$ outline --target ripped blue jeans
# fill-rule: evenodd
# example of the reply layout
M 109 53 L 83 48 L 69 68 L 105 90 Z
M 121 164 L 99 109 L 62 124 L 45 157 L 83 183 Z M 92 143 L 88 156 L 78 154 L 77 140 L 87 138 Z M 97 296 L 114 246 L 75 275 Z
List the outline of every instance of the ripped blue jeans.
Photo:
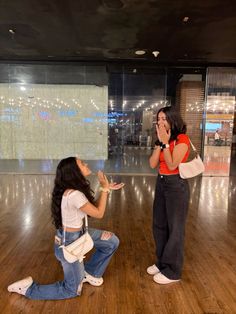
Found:
M 43 300 L 57 300 L 75 297 L 81 294 L 82 286 L 82 281 L 84 277 L 84 270 L 93 276 L 98 278 L 103 276 L 105 270 L 108 265 L 111 258 L 119 245 L 119 240 L 116 235 L 112 234 L 108 239 L 103 239 L 103 235 L 104 231 L 89 228 L 89 232 L 94 242 L 95 250 L 88 261 L 84 263 L 82 262 L 68 263 L 64 258 L 62 249 L 60 247 L 60 243 L 55 242 L 54 248 L 56 257 L 60 262 L 63 268 L 64 275 L 64 279 L 65 280 L 46 285 L 41 285 L 34 282 L 27 290 L 25 296 L 30 299 Z M 77 232 L 66 232 L 66 245 L 70 244 L 83 234 L 79 231 Z M 57 230 L 57 237 L 62 243 L 63 233 L 61 230 Z

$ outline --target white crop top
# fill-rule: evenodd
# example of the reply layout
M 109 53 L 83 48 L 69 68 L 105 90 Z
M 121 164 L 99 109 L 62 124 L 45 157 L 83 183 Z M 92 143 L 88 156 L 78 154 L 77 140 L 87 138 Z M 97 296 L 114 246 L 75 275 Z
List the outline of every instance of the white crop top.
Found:
M 86 214 L 82 211 L 79 209 L 88 202 L 88 200 L 85 195 L 81 192 L 77 190 L 76 190 L 72 192 L 70 192 L 65 196 L 62 197 L 61 207 L 62 221 L 62 225 L 66 227 L 73 228 L 78 228 L 82 227 L 83 223 L 83 218 L 84 218 Z

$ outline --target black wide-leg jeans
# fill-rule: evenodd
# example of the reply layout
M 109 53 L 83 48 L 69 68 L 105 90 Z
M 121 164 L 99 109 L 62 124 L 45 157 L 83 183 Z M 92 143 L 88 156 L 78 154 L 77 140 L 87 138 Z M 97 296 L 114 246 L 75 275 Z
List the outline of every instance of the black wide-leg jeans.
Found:
M 159 174 L 157 178 L 154 202 L 153 207 L 153 233 L 156 246 L 157 266 L 164 275 L 170 279 L 180 279 L 183 265 L 184 247 L 185 225 L 187 216 L 189 199 L 189 187 L 187 179 L 183 179 L 178 175 L 161 175 Z

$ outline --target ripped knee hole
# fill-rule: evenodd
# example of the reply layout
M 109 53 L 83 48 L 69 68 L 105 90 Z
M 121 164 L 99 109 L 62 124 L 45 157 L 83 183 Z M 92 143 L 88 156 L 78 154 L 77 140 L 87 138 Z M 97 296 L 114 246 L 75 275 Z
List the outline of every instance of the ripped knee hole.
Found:
M 113 235 L 113 233 L 112 232 L 104 231 L 101 236 L 101 240 L 106 240 L 110 239 Z

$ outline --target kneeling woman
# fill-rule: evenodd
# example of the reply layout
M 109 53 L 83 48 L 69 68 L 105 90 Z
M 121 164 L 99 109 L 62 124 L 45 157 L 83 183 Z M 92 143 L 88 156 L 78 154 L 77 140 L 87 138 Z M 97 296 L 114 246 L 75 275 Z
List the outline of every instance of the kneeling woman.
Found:
M 21 294 L 31 299 L 44 300 L 48 299 L 53 300 L 71 298 L 81 294 L 83 282 L 87 282 L 94 286 L 100 286 L 104 282 L 102 277 L 111 258 L 119 244 L 119 240 L 113 233 L 89 228 L 89 232 L 94 242 L 95 250 L 88 262 L 85 263 L 77 261 L 73 263 L 69 263 L 65 260 L 61 246 L 63 239 L 63 233 L 65 233 L 65 245 L 72 243 L 83 234 L 83 218 L 87 215 L 97 218 L 102 218 L 105 212 L 108 195 L 111 189 L 120 189 L 124 184 L 113 184 L 109 183 L 107 178 L 102 172 L 98 172 L 98 177 L 101 187 L 101 193 L 96 206 L 95 204 L 92 190 L 86 177 L 91 174 L 91 171 L 83 161 L 74 157 L 71 157 L 61 160 L 57 168 L 56 175 L 52 197 L 52 203 L 51 207 L 53 222 L 57 230 L 55 238 L 55 255 L 62 265 L 64 273 L 64 280 L 48 285 L 38 285 L 30 276 L 24 279 L 16 282 L 8 286 L 8 291 Z

